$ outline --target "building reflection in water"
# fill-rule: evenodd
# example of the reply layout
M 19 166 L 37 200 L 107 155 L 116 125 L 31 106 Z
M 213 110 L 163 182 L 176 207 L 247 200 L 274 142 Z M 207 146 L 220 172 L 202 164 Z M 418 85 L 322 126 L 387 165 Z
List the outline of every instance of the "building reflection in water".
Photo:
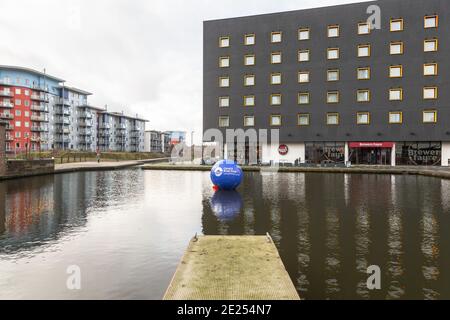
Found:
M 243 206 L 238 217 L 230 221 L 220 221 L 214 213 L 208 195 L 204 195 L 203 206 L 203 230 L 205 234 L 271 234 L 279 250 L 282 259 L 301 296 L 310 299 L 450 299 L 450 284 L 449 280 L 450 264 L 449 254 L 450 250 L 449 231 L 450 183 L 438 179 L 412 176 L 317 174 L 289 174 L 261 175 L 257 173 L 247 173 L 239 192 L 242 196 Z M 382 271 L 382 289 L 373 291 L 367 289 L 367 267 L 378 264 Z
M 0 182 L 0 247 L 0 252 L 12 253 L 16 251 L 29 249 L 34 246 L 38 246 L 57 239 L 61 233 L 69 232 L 74 228 L 80 228 L 85 225 L 90 211 L 100 209 L 117 202 L 124 202 L 124 196 L 132 194 L 139 197 L 139 186 L 141 185 L 142 175 L 138 175 L 135 171 L 119 171 L 115 172 L 85 172 L 70 174 L 37 177 Z M 124 175 L 134 175 L 130 178 L 125 178 Z M 128 181 L 122 184 L 121 181 Z

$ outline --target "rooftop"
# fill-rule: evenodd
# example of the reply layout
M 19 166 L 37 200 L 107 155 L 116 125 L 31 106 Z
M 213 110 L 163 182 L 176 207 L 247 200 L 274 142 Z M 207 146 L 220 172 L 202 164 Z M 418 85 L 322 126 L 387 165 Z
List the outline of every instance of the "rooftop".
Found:
M 52 76 L 44 72 L 38 71 L 30 68 L 14 66 L 0 65 L 0 70 L 2 70 L 21 71 L 31 73 L 40 76 L 45 77 L 52 80 L 59 82 L 64 82 L 66 81 L 62 79 L 54 76 Z

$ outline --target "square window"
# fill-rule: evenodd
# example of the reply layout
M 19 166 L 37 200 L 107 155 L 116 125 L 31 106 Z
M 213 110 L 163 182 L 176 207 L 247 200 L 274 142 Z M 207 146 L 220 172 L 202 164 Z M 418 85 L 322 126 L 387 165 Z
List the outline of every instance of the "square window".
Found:
M 230 85 L 230 81 L 229 77 L 220 77 L 219 80 L 219 86 L 223 88 L 231 86 Z
M 432 28 L 437 28 L 438 26 L 438 17 L 437 15 L 434 15 L 430 16 L 425 16 L 424 19 L 424 27 L 425 29 Z
M 252 66 L 255 65 L 255 55 L 251 54 L 249 55 L 245 55 L 244 60 L 244 65 L 248 66 Z
M 399 101 L 403 100 L 403 89 L 401 88 L 396 88 L 394 89 L 390 89 L 389 94 L 389 100 L 392 101 Z
M 271 115 L 270 118 L 270 125 L 273 126 L 281 126 L 282 120 L 281 115 Z
M 21 89 L 17 88 L 15 90 L 15 94 L 17 95 L 21 94 Z
M 402 112 L 390 112 L 389 115 L 389 123 L 392 124 L 401 124 L 402 122 Z
M 327 125 L 338 125 L 339 123 L 339 114 L 337 113 L 327 113 Z
M 298 58 L 299 62 L 306 62 L 310 60 L 310 51 L 308 50 L 299 50 L 298 54 Z
M 403 42 L 391 42 L 390 45 L 390 54 L 392 55 L 396 55 L 403 54 Z
M 255 45 L 255 39 L 256 41 L 255 37 L 256 38 L 255 34 L 248 34 L 244 36 L 244 44 L 248 46 L 253 45 Z
M 310 73 L 307 71 L 300 71 L 298 74 L 298 82 L 301 83 L 309 83 L 310 79 Z
M 429 64 L 424 64 L 424 76 L 433 76 L 438 74 L 438 64 L 436 63 L 427 63 Z
M 245 75 L 244 78 L 244 86 L 254 86 L 255 84 L 255 76 L 253 75 Z
M 403 77 L 403 69 L 401 65 L 396 65 L 398 66 L 390 66 L 389 69 L 389 77 L 392 78 L 399 78 Z
M 15 99 L 15 105 L 20 106 L 22 103 L 21 99 Z
M 280 52 L 273 52 L 271 55 L 271 64 L 278 64 L 282 63 L 282 53 Z
M 425 87 L 423 90 L 423 98 L 426 100 L 433 99 L 437 99 L 438 97 L 438 88 L 436 87 Z
M 369 23 L 365 22 L 358 24 L 358 34 L 361 35 L 370 34 L 371 28 Z
M 370 113 L 368 112 L 358 112 L 357 115 L 357 124 L 370 124 Z
M 331 82 L 338 81 L 339 81 L 339 79 L 340 73 L 338 69 L 330 69 L 332 70 L 327 70 L 327 81 Z
M 390 22 L 390 31 L 392 32 L 396 32 L 403 31 L 403 27 L 404 23 L 403 24 L 403 19 L 399 18 L 401 19 L 391 19 Z
M 370 67 L 364 67 L 362 68 L 358 68 L 357 71 L 357 79 L 360 80 L 366 80 L 370 79 Z
M 229 107 L 230 105 L 230 99 L 227 95 L 227 97 L 219 97 L 219 107 Z
M 219 67 L 222 68 L 228 68 L 230 65 L 230 58 L 228 57 L 220 57 L 219 60 Z
M 244 125 L 245 127 L 254 126 L 255 122 L 254 120 L 254 116 L 244 116 Z
M 308 114 L 298 114 L 298 125 L 301 126 L 305 126 L 309 125 L 310 117 L 310 115 Z
M 310 96 L 309 92 L 302 92 L 298 94 L 298 104 L 302 105 L 311 103 L 310 102 Z
M 357 93 L 357 101 L 360 102 L 369 102 L 370 100 L 370 90 L 358 90 Z
M 335 91 L 331 91 L 333 92 L 327 92 L 327 103 L 338 103 L 339 101 L 339 92 Z
M 298 32 L 298 37 L 300 41 L 307 40 L 311 39 L 310 38 L 310 29 L 308 28 L 300 28 Z
M 328 26 L 328 37 L 331 38 L 339 37 L 340 31 L 340 29 L 338 25 L 332 25 Z
M 437 111 L 433 110 L 425 110 L 427 111 L 423 111 L 423 122 L 426 123 L 436 123 L 437 121 Z
M 252 94 L 251 96 L 244 96 L 244 106 L 255 106 L 255 98 Z
M 227 36 L 223 37 L 220 37 L 219 40 L 219 47 L 224 48 L 229 47 L 230 45 L 230 38 Z
M 270 97 L 270 103 L 272 106 L 276 106 L 281 105 L 282 101 L 282 97 L 281 94 L 272 94 Z
M 219 127 L 229 127 L 229 117 L 227 116 L 223 116 L 219 117 Z
M 435 39 L 424 40 L 424 52 L 434 52 L 438 50 L 438 41 L 439 40 Z
M 358 48 L 358 57 L 369 57 L 371 53 L 371 46 L 369 45 L 359 45 Z
M 280 85 L 282 82 L 282 74 L 280 73 L 272 73 L 271 76 L 271 84 L 274 85 Z
M 282 42 L 282 32 L 272 32 L 271 35 L 271 42 L 274 43 L 278 43 Z
M 328 48 L 327 53 L 327 59 L 330 60 L 334 60 L 339 59 L 339 48 Z

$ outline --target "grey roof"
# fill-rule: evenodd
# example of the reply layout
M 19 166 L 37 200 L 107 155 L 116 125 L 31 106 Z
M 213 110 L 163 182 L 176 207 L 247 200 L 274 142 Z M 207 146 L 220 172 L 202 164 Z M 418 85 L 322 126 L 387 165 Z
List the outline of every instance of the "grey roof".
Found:
M 52 76 L 46 73 L 29 68 L 24 67 L 14 66 L 0 65 L 0 70 L 2 69 L 9 70 L 22 71 L 30 73 L 41 76 L 44 76 L 55 81 L 60 82 L 64 82 L 66 81 L 62 79 L 57 77 Z
M 84 90 L 79 89 L 74 87 L 64 86 L 60 86 L 60 88 L 64 88 L 64 90 L 70 91 L 83 94 L 84 95 L 91 95 L 93 94 Z

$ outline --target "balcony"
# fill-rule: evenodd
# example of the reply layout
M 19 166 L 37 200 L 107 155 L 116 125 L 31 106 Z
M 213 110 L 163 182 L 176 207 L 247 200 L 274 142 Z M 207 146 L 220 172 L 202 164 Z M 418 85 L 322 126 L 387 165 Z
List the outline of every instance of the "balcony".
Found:
M 30 139 L 31 142 L 40 142 L 41 140 L 39 136 L 32 136 Z
M 88 112 L 82 112 L 79 114 L 79 118 L 92 119 L 93 116 L 92 113 Z
M 61 117 L 56 117 L 54 121 L 56 125 L 57 124 L 64 125 L 69 125 L 70 123 L 70 119 Z
M 32 132 L 48 132 L 48 128 L 44 127 L 36 126 L 32 126 L 31 129 Z
M 0 113 L 0 119 L 14 119 L 14 116 L 12 114 L 8 113 Z
M 1 102 L 0 103 L 0 107 L 5 108 L 13 108 L 14 106 L 12 103 L 3 101 Z
M 59 137 L 55 137 L 54 141 L 57 143 L 62 143 L 66 144 L 70 143 L 70 139 L 67 138 L 69 137 L 57 136 Z
M 32 94 L 31 96 L 31 100 L 45 102 L 49 102 L 49 100 L 48 95 L 42 94 L 38 95 L 40 94 Z
M 69 134 L 70 132 L 71 131 L 67 128 L 62 128 L 64 129 L 57 128 L 59 129 L 55 129 L 55 133 L 60 134 Z
M 118 137 L 125 137 L 126 136 L 126 132 L 124 131 L 119 131 L 114 134 Z
M 69 99 L 57 98 L 55 101 L 56 104 L 59 105 L 70 105 L 70 103 Z
M 45 112 L 49 112 L 48 106 L 47 106 L 43 104 L 39 105 L 40 104 L 32 104 L 30 108 L 32 111 Z
M 99 128 L 102 129 L 110 129 L 111 125 L 110 127 L 110 124 L 107 123 L 103 123 L 99 125 Z
M 138 127 L 133 126 L 131 129 L 132 132 L 137 132 L 142 130 Z
M 99 136 L 102 137 L 109 137 L 110 135 L 110 133 L 108 132 L 99 132 Z
M 12 135 L 6 135 L 5 137 L 5 141 L 14 141 L 14 139 Z
M 14 126 L 8 123 L 5 128 L 7 131 L 11 131 L 14 130 Z
M 90 138 L 81 138 L 80 140 L 79 138 L 79 143 L 82 144 L 90 144 L 92 143 L 92 139 Z
M 92 127 L 93 125 L 94 124 L 90 121 L 79 121 L 78 123 L 79 127 Z
M 44 85 L 34 84 L 33 84 L 31 88 L 34 90 L 38 91 L 47 92 L 48 92 L 48 87 Z
M 40 122 L 47 122 L 49 121 L 47 116 L 43 116 L 43 115 L 38 116 L 32 115 L 31 117 L 31 121 Z
M 13 97 L 13 92 L 8 90 L 0 90 L 0 96 L 5 97 Z
M 92 130 L 81 129 L 83 130 L 79 130 L 79 132 L 78 132 L 80 136 L 88 136 L 92 135 L 93 131 L 92 133 Z
M 69 116 L 71 115 L 71 112 L 69 108 L 56 108 L 55 113 L 56 115 Z

